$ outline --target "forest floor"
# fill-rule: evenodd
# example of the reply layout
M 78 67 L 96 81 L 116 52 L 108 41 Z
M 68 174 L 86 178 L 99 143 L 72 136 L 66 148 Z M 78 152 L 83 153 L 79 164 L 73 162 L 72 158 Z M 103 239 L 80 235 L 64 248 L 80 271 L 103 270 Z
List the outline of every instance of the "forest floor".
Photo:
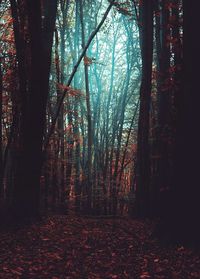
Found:
M 126 218 L 107 219 L 103 218 L 92 218 L 55 215 L 33 224 L 19 228 L 15 228 L 0 232 L 0 278 L 3 279 L 27 279 L 31 278 L 40 279 L 46 278 L 51 279 L 121 279 L 126 278 L 135 279 L 146 278 L 165 279 L 181 279 L 200 278 L 200 256 L 190 249 L 179 245 L 166 247 L 160 244 L 158 240 L 152 237 L 153 224 L 149 221 L 139 221 Z

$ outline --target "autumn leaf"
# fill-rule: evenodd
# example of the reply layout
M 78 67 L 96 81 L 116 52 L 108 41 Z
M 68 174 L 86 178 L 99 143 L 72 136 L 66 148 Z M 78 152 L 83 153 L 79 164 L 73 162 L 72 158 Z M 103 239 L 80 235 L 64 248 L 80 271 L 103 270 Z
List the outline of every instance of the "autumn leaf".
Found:
M 49 241 L 51 239 L 47 238 L 42 238 L 43 241 Z
M 116 279 L 119 278 L 118 275 L 111 275 L 111 277 L 112 279 Z
M 65 91 L 63 90 L 68 90 L 66 91 L 70 90 L 70 87 L 66 85 L 59 83 L 57 83 L 58 90 L 59 89 Z
M 151 278 L 151 277 L 148 272 L 143 272 L 140 276 L 141 279 Z
M 127 16 L 132 16 L 132 14 L 127 8 L 119 7 L 117 9 L 119 13 L 120 13 Z
M 87 56 L 84 56 L 84 65 L 88 65 L 88 66 L 92 64 L 93 62 L 93 60 Z

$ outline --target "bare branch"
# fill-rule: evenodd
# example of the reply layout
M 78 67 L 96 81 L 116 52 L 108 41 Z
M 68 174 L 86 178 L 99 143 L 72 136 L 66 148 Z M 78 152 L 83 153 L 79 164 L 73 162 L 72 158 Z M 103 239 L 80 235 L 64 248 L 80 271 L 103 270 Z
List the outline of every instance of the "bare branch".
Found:
M 83 49 L 81 54 L 76 64 L 75 65 L 71 74 L 66 85 L 68 87 L 69 87 L 79 66 L 86 53 L 86 52 L 92 41 L 102 26 L 108 15 L 114 3 L 114 1 L 111 1 L 102 19 L 95 30 L 92 32 L 84 48 Z M 53 117 L 51 126 L 49 132 L 46 137 L 44 144 L 44 148 L 43 150 L 45 151 L 47 147 L 51 136 L 54 130 L 59 113 L 62 106 L 62 104 L 66 95 L 68 91 L 69 90 L 65 89 L 57 104 L 57 108 L 56 109 Z

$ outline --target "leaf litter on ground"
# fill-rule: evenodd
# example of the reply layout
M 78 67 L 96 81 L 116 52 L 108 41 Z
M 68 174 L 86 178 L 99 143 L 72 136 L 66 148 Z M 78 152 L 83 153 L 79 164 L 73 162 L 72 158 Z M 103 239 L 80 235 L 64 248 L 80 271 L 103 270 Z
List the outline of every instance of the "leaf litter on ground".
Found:
M 182 246 L 173 246 L 165 247 L 161 245 L 158 240 L 152 237 L 153 223 L 147 220 L 145 221 L 132 220 L 127 218 L 105 219 L 92 218 L 58 215 L 50 216 L 42 221 L 28 226 L 4 232 L 0 232 L 0 279 L 46 279 L 124 279 L 128 278 L 133 279 L 144 279 L 148 278 L 157 279 L 200 279 L 200 256 L 190 249 Z

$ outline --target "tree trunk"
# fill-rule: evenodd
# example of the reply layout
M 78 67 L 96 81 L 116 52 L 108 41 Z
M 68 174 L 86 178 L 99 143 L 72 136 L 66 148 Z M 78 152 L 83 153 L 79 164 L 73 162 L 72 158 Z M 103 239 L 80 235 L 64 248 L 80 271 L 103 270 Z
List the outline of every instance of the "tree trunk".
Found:
M 175 148 L 174 178 L 170 196 L 171 202 L 168 207 L 167 224 L 170 224 L 170 230 L 175 238 L 180 240 L 181 239 L 191 243 L 200 245 L 199 237 L 200 233 L 200 224 L 199 219 L 200 205 L 199 201 L 200 193 L 199 166 L 198 162 L 200 153 L 199 150 L 200 134 L 198 130 L 200 117 L 199 108 L 199 69 L 200 57 L 199 53 L 200 43 L 196 39 L 196 34 L 194 31 L 198 23 L 198 3 L 191 4 L 185 0 L 183 2 L 183 28 L 184 32 L 183 39 L 183 70 L 181 78 L 182 86 L 180 92 L 181 96 L 177 100 L 177 108 L 178 112 Z
M 3 136 L 2 131 L 2 101 L 3 87 L 3 83 L 2 85 L 3 81 L 2 79 L 3 75 L 2 72 L 1 57 L 0 60 L 0 201 L 3 197 L 3 153 L 2 153 L 3 151 L 2 146 L 3 148 L 2 143 L 2 134 Z
M 89 81 L 88 67 L 87 63 L 84 63 L 85 83 L 86 97 L 87 117 L 88 126 L 87 127 L 87 136 L 88 140 L 87 145 L 87 179 L 86 184 L 87 202 L 87 206 L 86 210 L 89 212 L 91 207 L 91 203 L 92 183 L 92 143 L 93 145 L 92 136 L 93 136 L 92 131 L 92 124 L 91 107 L 90 100 Z M 85 46 L 85 34 L 83 18 L 83 5 L 82 0 L 80 2 L 80 17 L 82 32 L 82 47 L 84 50 Z M 87 53 L 85 53 L 85 57 L 87 57 Z
M 149 117 L 151 94 L 151 85 L 152 63 L 153 41 L 153 3 L 150 1 L 143 1 L 141 8 L 141 20 L 142 24 L 141 31 L 141 37 L 142 47 L 141 51 L 142 57 L 142 79 L 140 93 L 140 107 L 138 129 L 138 134 L 137 163 L 137 171 L 136 206 L 137 214 L 140 216 L 144 216 L 148 214 L 147 210 L 148 210 L 149 183 L 150 175 L 149 148 Z
M 42 144 L 45 125 L 46 107 L 48 92 L 49 77 L 51 60 L 51 52 L 57 4 L 56 1 L 51 2 L 47 1 L 43 1 L 43 18 L 42 20 L 41 5 L 39 0 L 34 1 L 28 0 L 25 3 L 24 9 L 27 13 L 28 26 L 29 46 L 30 55 L 28 63 L 29 70 L 27 74 L 27 79 L 19 75 L 20 82 L 23 83 L 24 78 L 27 84 L 26 88 L 24 88 L 26 97 L 25 103 L 21 113 L 20 146 L 18 153 L 17 167 L 14 179 L 14 189 L 12 209 L 13 209 L 13 214 L 20 218 L 25 216 L 29 217 L 38 215 L 39 205 L 40 183 L 40 174 L 42 162 Z M 22 53 L 20 59 L 17 54 L 19 67 L 25 63 L 27 57 L 25 53 Z M 19 53 L 20 45 L 15 32 L 15 41 L 17 53 L 18 51 Z

